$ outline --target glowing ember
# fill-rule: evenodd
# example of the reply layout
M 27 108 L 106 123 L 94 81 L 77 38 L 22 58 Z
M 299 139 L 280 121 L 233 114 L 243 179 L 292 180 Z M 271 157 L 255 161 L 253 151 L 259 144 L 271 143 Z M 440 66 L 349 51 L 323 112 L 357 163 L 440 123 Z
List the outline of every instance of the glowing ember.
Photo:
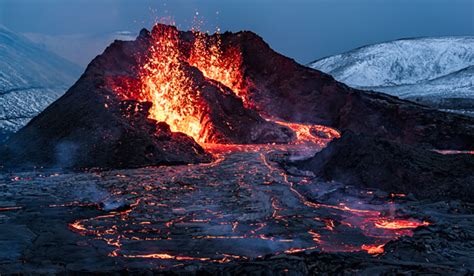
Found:
M 156 254 L 136 255 L 126 255 L 123 257 L 134 258 L 147 258 L 162 259 L 169 260 L 188 261 L 196 260 L 201 261 L 207 261 L 211 259 L 207 258 L 201 258 L 182 256 L 174 256 L 169 254 L 163 253 L 154 253 Z
M 0 212 L 3 212 L 8 211 L 19 210 L 23 208 L 19 206 L 13 206 L 11 207 L 0 207 Z
M 444 155 L 461 154 L 465 154 L 474 155 L 474 151 L 469 151 L 453 150 L 433 150 L 436 152 Z

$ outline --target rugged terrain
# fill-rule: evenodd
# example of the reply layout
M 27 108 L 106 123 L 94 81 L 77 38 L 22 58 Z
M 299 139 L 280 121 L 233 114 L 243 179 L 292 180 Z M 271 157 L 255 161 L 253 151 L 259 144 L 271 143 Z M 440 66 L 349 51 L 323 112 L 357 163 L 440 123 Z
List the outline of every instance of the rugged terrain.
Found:
M 319 149 L 288 146 L 220 146 L 209 150 L 216 155 L 216 161 L 210 164 L 183 166 L 153 167 L 129 170 L 93 171 L 84 172 L 44 171 L 5 173 L 0 176 L 0 273 L 79 273 L 142 272 L 153 271 L 159 273 L 256 273 L 305 275 L 309 273 L 433 273 L 464 274 L 473 272 L 474 236 L 473 205 L 457 201 L 419 201 L 408 195 L 387 193 L 376 189 L 359 189 L 347 183 L 325 182 L 311 175 L 289 176 L 277 164 L 287 158 L 296 159 L 306 157 Z M 399 239 L 382 246 L 392 239 Z M 426 225 L 414 230 L 417 225 Z
M 333 180 L 354 185 L 363 188 L 375 188 L 396 193 L 410 193 L 420 199 L 457 199 L 472 202 L 474 196 L 473 192 L 474 178 L 474 151 L 463 154 L 456 154 L 449 152 L 438 152 L 371 137 L 355 134 L 351 132 L 342 133 L 341 138 L 332 142 L 321 152 L 311 158 L 285 165 L 291 167 L 292 165 L 301 170 L 310 171 L 327 181 Z

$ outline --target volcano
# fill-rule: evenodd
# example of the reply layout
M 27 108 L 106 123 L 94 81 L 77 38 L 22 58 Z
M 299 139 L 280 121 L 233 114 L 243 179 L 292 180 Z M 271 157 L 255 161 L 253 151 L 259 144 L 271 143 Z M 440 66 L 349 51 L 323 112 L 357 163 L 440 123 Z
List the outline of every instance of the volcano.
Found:
M 308 126 L 325 125 L 333 128 L 320 127 L 320 131 L 312 131 L 310 136 L 317 140 L 318 136 L 329 138 L 338 137 L 338 130 L 350 130 L 356 133 L 427 148 L 444 149 L 474 149 L 474 130 L 472 118 L 441 112 L 387 95 L 353 89 L 334 80 L 331 76 L 298 64 L 293 60 L 275 52 L 257 35 L 249 31 L 209 35 L 193 31 L 183 32 L 172 26 L 157 24 L 152 31 L 142 30 L 135 41 L 116 41 L 90 63 L 83 75 L 66 93 L 11 138 L 3 149 L 5 166 L 116 167 L 134 167 L 150 165 L 209 162 L 213 158 L 202 148 L 204 144 L 234 144 L 301 143 Z
M 249 31 L 209 35 L 194 31 L 183 32 L 172 26 L 157 25 L 150 31 L 142 30 L 135 41 L 116 41 L 90 63 L 83 75 L 65 94 L 9 139 L 0 154 L 6 172 L 0 175 L 4 199 L 0 204 L 0 256 L 7 256 L 0 269 L 8 274 L 41 271 L 52 273 L 101 273 L 146 272 L 196 274 L 298 274 L 339 273 L 383 274 L 423 272 L 433 274 L 470 274 L 473 270 L 472 176 L 473 154 L 449 154 L 473 149 L 474 118 L 446 113 L 380 93 L 353 89 L 316 70 L 303 66 L 275 52 L 257 35 Z

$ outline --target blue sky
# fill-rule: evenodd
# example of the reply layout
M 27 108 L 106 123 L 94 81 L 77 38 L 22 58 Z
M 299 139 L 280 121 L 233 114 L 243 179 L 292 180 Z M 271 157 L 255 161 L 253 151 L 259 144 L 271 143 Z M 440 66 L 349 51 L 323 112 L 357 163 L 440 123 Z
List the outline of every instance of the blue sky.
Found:
M 303 63 L 325 56 L 342 52 L 364 45 L 406 37 L 458 35 L 474 35 L 474 0 L 239 0 L 74 0 L 0 0 L 0 23 L 17 32 L 33 32 L 49 34 L 103 33 L 120 30 L 137 31 L 143 27 L 149 28 L 156 19 L 171 15 L 182 29 L 190 28 L 196 11 L 205 22 L 203 29 L 212 31 L 218 26 L 224 31 L 252 30 L 262 36 L 274 49 Z

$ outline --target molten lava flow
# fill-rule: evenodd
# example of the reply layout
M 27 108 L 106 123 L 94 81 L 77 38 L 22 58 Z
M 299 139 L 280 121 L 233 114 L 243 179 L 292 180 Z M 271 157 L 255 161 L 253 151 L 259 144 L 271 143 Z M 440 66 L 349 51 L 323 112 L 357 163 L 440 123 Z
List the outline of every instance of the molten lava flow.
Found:
M 444 155 L 459 154 L 465 154 L 474 155 L 474 151 L 465 150 L 433 150 L 436 152 Z
M 426 226 L 430 225 L 430 223 L 425 221 L 422 222 L 410 220 L 403 220 L 399 219 L 397 220 L 393 220 L 387 219 L 389 220 L 383 220 L 377 221 L 373 224 L 378 228 L 389 229 L 395 230 L 396 229 L 413 229 L 422 226 Z
M 303 144 L 307 143 L 320 144 L 322 139 L 331 140 L 335 138 L 340 138 L 340 133 L 334 129 L 325 126 L 319 125 L 308 124 L 296 123 L 291 123 L 273 119 L 267 119 L 279 124 L 285 126 L 289 128 L 295 132 L 297 138 L 295 141 L 296 144 Z
M 213 143 L 217 141 L 209 141 L 207 128 L 212 127 L 205 125 L 204 114 L 210 107 L 201 94 L 202 82 L 198 70 L 216 86 L 229 88 L 238 96 L 245 100 L 243 76 L 241 72 L 242 60 L 240 51 L 233 47 L 222 47 L 221 39 L 219 35 L 210 36 L 199 32 L 192 32 L 194 39 L 184 39 L 176 28 L 163 25 L 156 25 L 151 34 L 151 42 L 145 62 L 139 68 L 139 80 L 132 80 L 116 76 L 110 84 L 116 93 L 124 99 L 151 102 L 152 106 L 148 117 L 159 122 L 166 122 L 174 132 L 181 132 L 193 137 L 196 141 L 204 143 Z
M 23 208 L 19 206 L 13 206 L 11 207 L 0 207 L 0 212 L 10 211 L 15 210 L 19 210 Z

